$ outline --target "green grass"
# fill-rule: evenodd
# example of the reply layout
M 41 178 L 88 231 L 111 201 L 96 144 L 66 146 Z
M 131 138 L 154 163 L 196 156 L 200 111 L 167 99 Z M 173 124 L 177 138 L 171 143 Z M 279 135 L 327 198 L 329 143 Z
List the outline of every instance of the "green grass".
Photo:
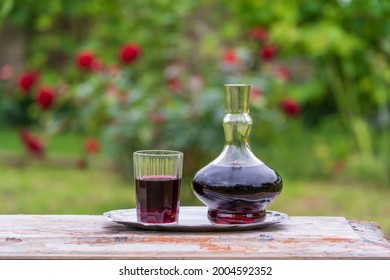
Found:
M 83 152 L 84 146 L 84 138 L 79 135 L 70 133 L 56 135 L 50 136 L 45 136 L 37 134 L 45 139 L 46 149 L 49 153 L 53 153 L 63 155 L 77 155 Z M 0 151 L 4 152 L 5 151 L 13 153 L 19 153 L 23 152 L 24 148 L 19 138 L 18 130 L 12 128 L 8 128 L 0 130 Z
M 12 129 L 4 129 L 4 128 L 0 130 L 0 149 L 3 151 L 9 151 L 14 152 L 22 150 L 22 146 L 20 142 L 18 132 Z
M 382 187 L 376 187 L 372 185 L 338 181 L 321 181 L 291 180 L 285 179 L 285 184 L 282 194 L 270 205 L 270 209 L 282 211 L 292 216 L 306 215 L 307 216 L 342 216 L 352 220 L 376 221 L 390 237 L 390 204 L 387 202 L 390 201 L 390 189 L 386 189 Z
M 3 166 L 0 167 L 0 173 L 4 174 L 1 179 L 0 188 L 0 194 L 2 201 L 0 208 L 1 213 L 51 214 L 100 214 L 101 212 L 114 208 L 126 208 L 134 206 L 134 197 L 131 192 L 132 185 L 110 171 L 103 171 L 100 169 L 95 169 L 79 170 L 75 168 L 52 168 L 36 163 L 28 166 L 19 168 Z

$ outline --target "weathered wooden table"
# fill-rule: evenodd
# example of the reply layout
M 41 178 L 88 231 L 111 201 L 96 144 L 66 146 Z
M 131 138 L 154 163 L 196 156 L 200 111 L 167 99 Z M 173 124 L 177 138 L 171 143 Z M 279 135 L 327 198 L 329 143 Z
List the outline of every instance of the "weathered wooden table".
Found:
M 259 230 L 227 232 L 204 232 L 182 233 L 134 230 L 107 220 L 103 216 L 87 215 L 0 215 L 0 259 L 183 259 L 390 259 L 390 243 L 378 225 L 374 223 L 361 221 L 350 221 L 342 217 L 292 217 L 278 224 Z

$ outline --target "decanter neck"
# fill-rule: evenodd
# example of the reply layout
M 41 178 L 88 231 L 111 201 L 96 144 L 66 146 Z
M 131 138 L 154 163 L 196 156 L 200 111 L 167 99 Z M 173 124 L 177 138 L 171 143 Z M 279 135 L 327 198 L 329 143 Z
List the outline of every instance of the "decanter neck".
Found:
M 262 162 L 254 156 L 249 145 L 249 137 L 252 124 L 252 120 L 249 114 L 249 94 L 250 86 L 243 84 L 229 84 L 225 86 L 225 94 L 224 98 L 225 102 L 225 115 L 223 121 L 223 127 L 225 135 L 225 145 L 222 152 L 213 162 L 213 164 L 220 165 L 230 165 L 234 166 L 255 165 L 262 164 Z
M 240 114 L 225 114 L 223 121 L 223 126 L 225 137 L 225 145 L 247 145 L 249 141 L 249 137 L 252 123 L 252 119 L 250 117 L 248 113 L 244 113 Z
M 226 144 L 237 145 L 245 145 L 248 141 L 252 121 L 249 115 L 249 98 L 250 86 L 245 84 L 228 84 L 224 86 L 225 92 L 224 96 L 225 108 L 225 116 L 223 120 L 223 128 L 224 128 Z
M 242 114 L 226 114 L 223 121 L 223 125 L 225 136 L 225 144 L 224 148 L 222 152 L 213 162 L 213 164 L 220 165 L 232 166 L 237 167 L 263 164 L 260 160 L 256 158 L 251 149 L 249 143 L 249 137 L 252 121 L 250 117 L 246 112 Z

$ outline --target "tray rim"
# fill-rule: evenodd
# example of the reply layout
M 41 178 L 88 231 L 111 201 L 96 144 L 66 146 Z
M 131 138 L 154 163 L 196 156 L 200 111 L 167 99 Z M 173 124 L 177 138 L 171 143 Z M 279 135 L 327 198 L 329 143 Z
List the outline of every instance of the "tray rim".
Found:
M 180 224 L 180 218 L 179 223 L 175 224 L 155 224 L 145 223 L 134 221 L 127 221 L 114 218 L 112 213 L 115 212 L 131 211 L 132 214 L 136 212 L 136 208 L 129 208 L 127 209 L 114 209 L 103 213 L 104 217 L 111 221 L 125 226 L 129 228 L 141 230 L 156 231 L 166 231 L 189 232 L 202 232 L 225 231 L 240 231 L 247 230 L 260 229 L 268 227 L 279 223 L 290 218 L 287 214 L 278 211 L 270 210 L 266 210 L 267 215 L 265 220 L 259 223 L 245 224 L 214 224 L 210 222 L 207 224 L 190 225 L 188 224 Z M 207 213 L 207 206 L 180 206 L 179 214 L 183 217 L 183 212 L 190 211 L 197 211 Z M 267 218 L 271 216 L 279 218 L 272 220 L 267 220 Z

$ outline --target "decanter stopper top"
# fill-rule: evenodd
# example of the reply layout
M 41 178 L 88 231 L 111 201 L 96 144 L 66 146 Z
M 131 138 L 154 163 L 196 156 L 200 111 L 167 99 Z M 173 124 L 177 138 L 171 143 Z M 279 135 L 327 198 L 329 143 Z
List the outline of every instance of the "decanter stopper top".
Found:
M 248 113 L 249 111 L 249 99 L 250 85 L 244 84 L 227 84 L 224 86 L 225 92 L 225 96 L 224 100 L 225 102 L 225 113 L 228 114 L 235 114 Z

